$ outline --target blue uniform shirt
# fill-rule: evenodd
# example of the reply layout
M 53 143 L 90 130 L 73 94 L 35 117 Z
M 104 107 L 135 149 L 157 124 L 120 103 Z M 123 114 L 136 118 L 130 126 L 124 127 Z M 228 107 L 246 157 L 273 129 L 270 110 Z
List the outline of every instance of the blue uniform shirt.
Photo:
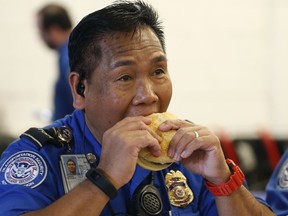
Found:
M 64 191 L 59 162 L 61 154 L 67 154 L 67 147 L 58 148 L 52 144 L 46 144 L 39 148 L 26 138 L 20 138 L 10 145 L 2 155 L 0 162 L 0 200 L 1 206 L 0 211 L 0 215 L 13 216 L 39 209 L 51 204 L 65 194 Z M 214 198 L 209 192 L 204 184 L 204 179 L 200 176 L 187 171 L 185 168 L 178 163 L 174 163 L 169 168 L 155 172 L 154 181 L 154 185 L 160 192 L 163 204 L 163 215 L 168 215 L 171 210 L 173 216 L 189 215 L 190 216 L 218 216 Z M 49 126 L 58 128 L 63 125 L 69 126 L 72 130 L 74 140 L 70 154 L 83 154 L 93 152 L 97 158 L 101 160 L 101 146 L 93 136 L 89 130 L 85 125 L 84 116 L 82 111 L 78 110 Z M 171 205 L 169 199 L 165 182 L 165 176 L 170 170 L 181 171 L 187 179 L 187 183 L 195 195 L 192 202 L 184 208 Z M 136 170 L 133 177 L 129 183 L 120 188 L 117 197 L 109 201 L 113 210 L 116 215 L 125 215 L 128 209 L 131 205 L 131 197 L 138 186 L 142 183 L 147 181 L 150 171 L 137 166 Z M 106 206 L 100 215 L 111 215 L 111 210 Z
M 278 215 L 276 216 L 287 216 L 288 214 L 288 150 L 286 150 L 274 171 L 267 185 L 266 190 L 266 199 L 268 203 L 276 214 Z

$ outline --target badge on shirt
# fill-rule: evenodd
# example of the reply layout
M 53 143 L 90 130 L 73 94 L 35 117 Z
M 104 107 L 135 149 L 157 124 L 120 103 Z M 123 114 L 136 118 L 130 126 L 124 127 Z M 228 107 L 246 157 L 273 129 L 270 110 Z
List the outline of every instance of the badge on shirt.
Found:
M 171 170 L 170 172 L 166 174 L 165 178 L 166 186 L 168 189 L 168 194 L 170 201 L 171 204 L 178 207 L 185 207 L 193 201 L 194 197 L 192 190 L 191 190 L 187 184 L 187 180 L 185 176 L 181 173 L 183 172 Z
M 282 189 L 288 189 L 288 160 L 286 160 L 281 169 L 278 175 L 278 187 Z
M 7 159 L 3 164 L 0 169 L 1 183 L 4 184 L 16 184 L 26 186 L 32 188 L 34 188 L 41 184 L 45 179 L 47 175 L 47 166 L 44 159 L 38 154 L 34 152 L 30 151 L 21 151 L 14 154 Z

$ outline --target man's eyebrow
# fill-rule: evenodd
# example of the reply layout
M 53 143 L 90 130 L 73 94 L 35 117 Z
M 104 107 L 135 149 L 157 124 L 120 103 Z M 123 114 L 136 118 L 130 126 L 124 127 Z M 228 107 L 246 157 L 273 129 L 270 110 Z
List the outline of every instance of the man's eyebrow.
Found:
M 152 58 L 150 62 L 153 63 L 157 63 L 163 61 L 167 61 L 167 57 L 164 55 L 158 55 L 160 56 L 156 56 L 155 58 Z
M 116 62 L 115 62 L 111 65 L 113 69 L 118 68 L 116 67 L 127 66 L 135 64 L 134 61 L 130 60 L 121 60 Z
M 118 61 L 112 64 L 112 68 L 114 69 L 118 67 L 125 66 L 133 65 L 136 63 L 132 60 L 122 60 Z M 151 64 L 155 64 L 162 61 L 167 61 L 167 59 L 165 55 L 161 55 L 157 56 L 151 59 L 150 62 Z

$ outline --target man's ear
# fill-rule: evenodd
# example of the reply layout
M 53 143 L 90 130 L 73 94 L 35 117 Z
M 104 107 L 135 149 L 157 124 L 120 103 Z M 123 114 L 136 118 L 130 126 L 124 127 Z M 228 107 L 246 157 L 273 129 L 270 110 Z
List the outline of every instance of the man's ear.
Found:
M 80 80 L 80 76 L 78 72 L 70 72 L 69 77 L 69 82 L 72 93 L 73 99 L 73 105 L 75 109 L 77 109 L 81 110 L 85 108 L 85 84 L 84 80 Z

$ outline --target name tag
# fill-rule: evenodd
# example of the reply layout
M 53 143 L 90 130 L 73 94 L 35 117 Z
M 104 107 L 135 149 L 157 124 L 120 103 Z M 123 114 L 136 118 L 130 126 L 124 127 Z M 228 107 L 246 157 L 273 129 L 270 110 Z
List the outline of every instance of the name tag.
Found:
M 90 166 L 84 154 L 69 154 L 67 155 L 61 155 L 60 160 L 60 165 L 63 184 L 65 192 L 66 193 L 67 193 L 76 186 L 87 178 L 85 177 L 86 172 L 90 169 Z

